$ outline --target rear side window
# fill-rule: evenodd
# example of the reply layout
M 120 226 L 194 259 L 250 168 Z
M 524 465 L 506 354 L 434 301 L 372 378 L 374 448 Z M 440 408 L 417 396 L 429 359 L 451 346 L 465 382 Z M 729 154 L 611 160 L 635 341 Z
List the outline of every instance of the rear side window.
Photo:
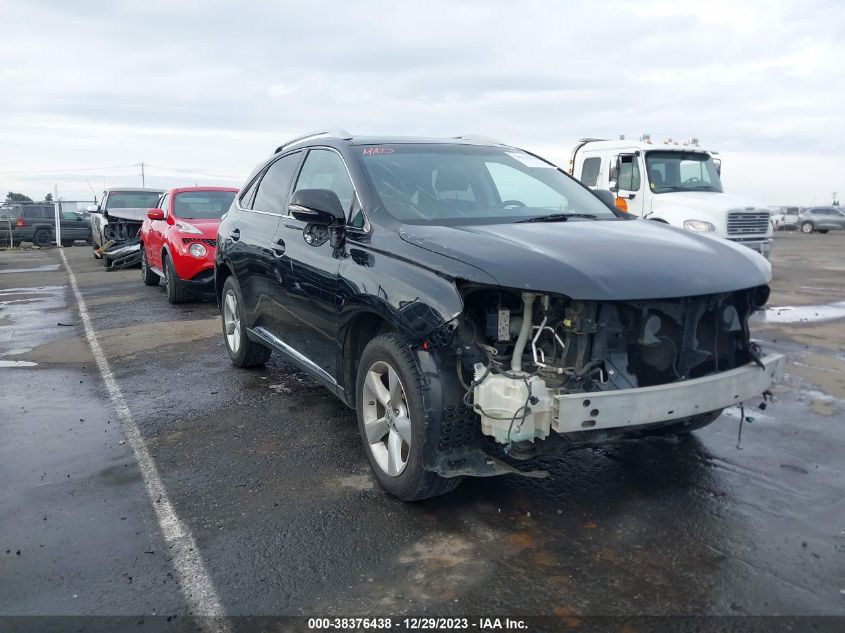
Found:
M 291 182 L 295 173 L 301 157 L 301 152 L 296 152 L 284 156 L 272 163 L 265 173 L 259 184 L 252 209 L 264 212 L 282 215 L 287 214 L 287 198 Z
M 601 162 L 601 157 L 585 158 L 582 168 L 581 175 L 581 180 L 584 185 L 592 187 L 596 186 L 599 174 Z

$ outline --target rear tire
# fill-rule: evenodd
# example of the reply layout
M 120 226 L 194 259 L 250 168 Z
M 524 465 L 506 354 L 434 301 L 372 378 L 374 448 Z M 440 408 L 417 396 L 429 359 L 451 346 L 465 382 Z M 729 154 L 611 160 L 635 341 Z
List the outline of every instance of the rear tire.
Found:
M 378 335 L 368 343 L 359 360 L 356 385 L 356 406 L 359 429 L 367 458 L 378 482 L 387 492 L 404 501 L 417 501 L 445 494 L 457 488 L 463 478 L 446 478 L 425 469 L 423 465 L 423 447 L 427 440 L 436 442 L 436 438 L 427 438 L 422 373 L 409 345 L 395 333 Z
M 805 222 L 803 223 L 802 223 L 800 228 L 802 233 L 806 234 L 810 234 L 814 232 L 814 226 L 812 222 Z
M 141 244 L 141 272 L 142 282 L 147 286 L 158 286 L 160 282 L 160 278 L 159 275 L 149 268 L 147 260 L 146 250 L 143 244 Z
M 226 279 L 222 289 L 221 316 L 225 345 L 232 363 L 236 367 L 245 368 L 265 365 L 271 355 L 271 350 L 263 345 L 249 339 L 246 332 L 242 295 L 236 277 L 231 276 Z
M 829 229 L 820 229 L 819 228 L 818 233 L 823 234 L 827 234 L 829 231 Z
M 52 238 L 50 230 L 45 228 L 41 228 L 36 230 L 33 236 L 33 243 L 35 246 L 42 247 L 50 246 L 52 243 Z
M 183 303 L 190 300 L 190 295 L 180 284 L 170 257 L 164 254 L 164 264 L 165 280 L 167 299 L 169 303 L 174 304 Z

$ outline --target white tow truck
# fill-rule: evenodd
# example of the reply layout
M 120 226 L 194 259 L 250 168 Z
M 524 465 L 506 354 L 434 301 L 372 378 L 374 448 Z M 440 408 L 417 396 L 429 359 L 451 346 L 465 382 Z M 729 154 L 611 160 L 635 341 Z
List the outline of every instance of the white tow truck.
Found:
M 696 138 L 682 144 L 670 141 L 655 145 L 647 135 L 637 140 L 608 140 L 587 138 L 579 141 L 572 152 L 569 164 L 569 173 L 591 188 L 609 190 L 614 194 L 617 208 L 645 219 L 662 222 L 692 231 L 712 234 L 746 246 L 768 257 L 774 242 L 769 209 L 755 201 L 725 193 L 720 178 L 720 160 L 713 157 L 718 153 L 701 149 Z

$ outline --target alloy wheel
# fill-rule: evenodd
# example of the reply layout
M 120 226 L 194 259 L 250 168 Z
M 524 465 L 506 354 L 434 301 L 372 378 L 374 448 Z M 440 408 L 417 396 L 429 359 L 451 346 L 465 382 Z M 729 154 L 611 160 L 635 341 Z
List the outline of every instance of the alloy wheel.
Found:
M 412 439 L 411 424 L 407 399 L 404 388 L 396 370 L 384 361 L 377 361 L 367 371 L 362 394 L 363 404 L 364 426 L 368 443 L 375 461 L 381 470 L 391 477 L 399 476 L 406 468 L 410 453 Z
M 236 354 L 239 350 L 241 339 L 241 324 L 238 309 L 238 301 L 234 291 L 230 289 L 226 295 L 223 304 L 223 311 L 224 329 L 226 340 L 230 350 Z

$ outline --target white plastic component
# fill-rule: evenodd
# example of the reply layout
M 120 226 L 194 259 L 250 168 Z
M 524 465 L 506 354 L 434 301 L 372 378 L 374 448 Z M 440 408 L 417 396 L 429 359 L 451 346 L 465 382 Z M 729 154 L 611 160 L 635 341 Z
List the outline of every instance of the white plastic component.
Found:
M 523 308 L 523 317 L 520 332 L 515 345 L 511 362 L 511 369 L 514 373 L 522 370 L 522 357 L 527 343 L 529 339 L 533 324 L 533 304 L 536 297 L 534 293 L 522 292 Z
M 495 438 L 497 442 L 505 444 L 509 441 L 533 441 L 537 439 L 545 439 L 549 434 L 552 422 L 554 399 L 542 378 L 533 376 L 527 380 L 531 386 L 531 395 L 539 401 L 535 404 L 529 403 L 530 411 L 523 421 L 524 407 L 528 399 L 528 387 L 524 379 L 489 373 L 481 383 L 474 388 L 474 403 L 480 406 L 483 412 L 478 411 L 481 418 L 482 433 Z M 487 370 L 481 363 L 475 365 L 475 380 L 479 380 Z

